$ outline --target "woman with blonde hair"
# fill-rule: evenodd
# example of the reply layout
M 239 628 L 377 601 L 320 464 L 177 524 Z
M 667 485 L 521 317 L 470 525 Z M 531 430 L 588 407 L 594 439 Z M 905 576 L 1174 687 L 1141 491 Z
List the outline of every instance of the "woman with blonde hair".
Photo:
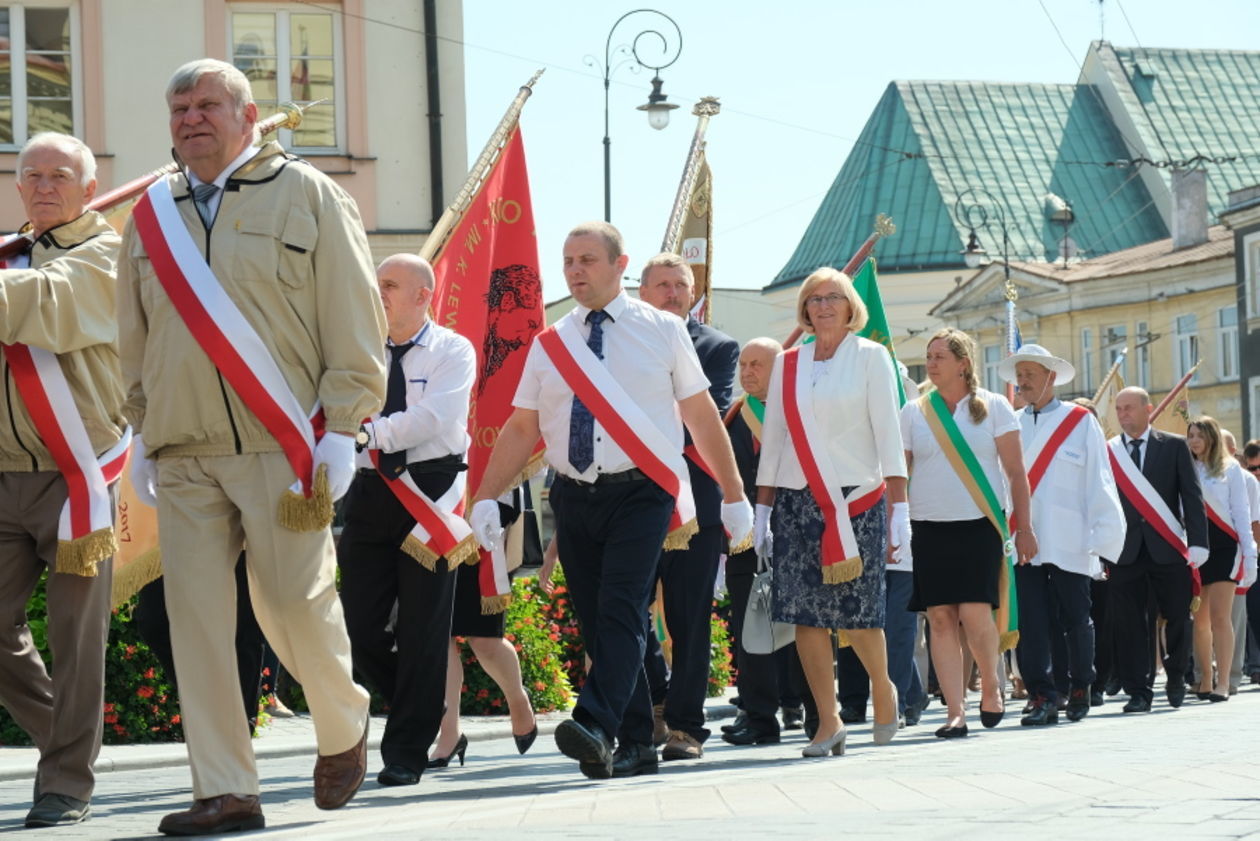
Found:
M 847 734 L 838 714 L 831 629 L 843 630 L 870 677 L 875 718 L 872 733 L 876 744 L 887 744 L 898 731 L 898 694 L 889 676 L 885 636 L 885 571 L 890 543 L 898 554 L 908 551 L 910 538 L 903 449 L 897 423 L 898 387 L 891 357 L 883 346 L 855 335 L 865 326 L 868 314 L 849 277 L 833 268 L 821 268 L 805 280 L 798 294 L 798 322 L 815 340 L 781 353 L 773 366 L 763 426 L 755 532 L 758 552 L 773 554 L 773 619 L 796 625 L 797 651 L 819 714 L 819 725 L 803 756 L 843 755 Z
M 948 710 L 948 721 L 935 732 L 939 738 L 966 737 L 960 624 L 981 677 L 980 719 L 986 727 L 995 727 L 1005 713 L 998 667 L 1000 649 L 1014 645 L 1010 575 L 1006 559 L 1014 550 L 1023 564 L 1038 554 L 1029 513 L 1030 492 L 1023 461 L 1018 419 L 1004 397 L 980 388 L 976 368 L 976 343 L 965 333 L 950 327 L 938 331 L 927 344 L 926 369 L 934 390 L 904 406 L 900 417 L 907 462 L 914 478 L 910 485 L 914 594 L 910 608 L 927 612 L 932 660 Z M 1007 532 L 1009 500 L 1013 502 L 1019 529 L 1012 539 Z
M 1257 549 L 1251 533 L 1249 499 L 1245 478 L 1237 462 L 1227 456 L 1218 422 L 1209 416 L 1201 416 L 1189 424 L 1186 437 L 1201 487 L 1208 521 L 1209 558 L 1198 570 L 1202 586 L 1200 606 L 1194 616 L 1193 629 L 1194 658 L 1199 677 L 1196 694 L 1200 700 L 1222 702 L 1228 700 L 1229 676 L 1235 643 L 1232 620 L 1232 610 L 1236 587 L 1247 587 L 1255 581 Z M 1213 679 L 1213 655 L 1215 655 L 1216 675 Z

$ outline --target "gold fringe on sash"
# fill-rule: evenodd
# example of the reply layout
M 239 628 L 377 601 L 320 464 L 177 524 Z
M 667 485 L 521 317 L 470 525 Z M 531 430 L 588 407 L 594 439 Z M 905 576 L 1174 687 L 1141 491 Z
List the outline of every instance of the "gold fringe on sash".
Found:
M 56 553 L 55 568 L 56 573 L 72 574 L 84 577 L 95 577 L 98 573 L 97 567 L 100 561 L 107 559 L 117 551 L 117 541 L 112 527 L 106 527 L 70 541 L 59 540 Z
M 430 547 L 423 543 L 413 535 L 408 534 L 400 548 L 405 553 L 417 561 L 426 569 L 431 572 L 435 571 L 439 556 Z M 478 557 L 478 545 L 475 537 L 470 535 L 458 543 L 451 552 L 446 555 L 446 570 L 452 570 L 463 563 L 476 564 Z
M 837 647 L 840 648 L 846 648 L 851 646 L 851 642 L 845 630 L 841 629 L 836 629 Z
M 696 520 L 692 519 L 682 526 L 668 533 L 663 544 L 664 551 L 672 551 L 686 549 L 689 545 L 691 537 L 698 533 L 698 525 Z
M 1202 603 L 1201 596 L 1196 595 L 1192 599 L 1190 606 L 1190 613 L 1197 613 L 1200 608 Z
M 742 542 L 736 545 L 729 546 L 727 554 L 732 555 L 747 551 L 753 547 L 754 539 L 754 532 L 750 531 L 746 539 Z
M 111 592 L 111 604 L 116 607 L 126 602 L 141 589 L 162 575 L 161 556 L 160 549 L 155 547 L 121 567 L 115 567 Z
M 837 563 L 822 567 L 822 579 L 824 584 L 832 585 L 846 583 L 857 578 L 862 574 L 863 566 L 862 557 L 856 556 Z
M 317 468 L 310 498 L 286 489 L 279 504 L 278 517 L 280 525 L 291 530 L 301 532 L 316 532 L 328 527 L 333 520 L 333 506 L 326 465 L 321 465 Z
M 1010 630 L 1012 631 L 1001 632 L 999 636 L 999 653 L 1014 649 L 1019 642 L 1020 634 L 1019 630 Z
M 492 615 L 504 612 L 511 602 L 512 598 L 511 594 L 502 594 L 504 595 L 486 596 L 481 596 L 481 615 Z

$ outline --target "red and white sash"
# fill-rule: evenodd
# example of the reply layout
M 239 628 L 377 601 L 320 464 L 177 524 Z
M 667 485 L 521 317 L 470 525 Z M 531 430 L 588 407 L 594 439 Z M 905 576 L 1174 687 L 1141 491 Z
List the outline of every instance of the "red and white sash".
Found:
M 368 450 L 369 457 L 393 494 L 417 522 L 404 540 L 401 549 L 431 571 L 439 558 L 446 558 L 449 569 L 475 557 L 477 545 L 470 526 L 462 515 L 467 472 L 459 470 L 451 487 L 437 500 L 431 500 L 418 486 L 408 472 L 404 471 L 396 478 L 392 479 L 379 469 L 380 450 Z
M 298 480 L 290 491 L 326 510 L 304 515 L 287 516 L 282 503 L 281 522 L 302 530 L 319 530 L 331 521 L 331 499 L 326 506 L 313 500 L 314 476 L 313 449 L 323 430 L 318 406 L 309 414 L 294 395 L 281 370 L 256 331 L 223 288 L 195 244 L 176 207 L 167 179 L 158 179 L 133 208 L 134 224 L 162 287 L 195 340 L 256 417 L 280 445 Z
M 1059 449 L 1068 437 L 1089 413 L 1084 407 L 1077 405 L 1068 406 L 1067 414 L 1055 425 L 1047 424 L 1039 430 L 1038 435 L 1030 440 L 1024 451 L 1024 463 L 1030 466 L 1027 473 L 1031 494 L 1035 492 Z M 1016 517 L 1012 514 L 1010 520 L 1012 533 L 1017 526 Z
M 1243 575 L 1243 558 L 1242 547 L 1237 530 L 1232 526 L 1230 513 L 1214 492 L 1206 483 L 1200 482 L 1206 517 L 1238 545 L 1234 564 L 1230 577 L 1237 582 L 1241 582 Z
M 841 493 L 841 484 L 826 450 L 826 442 L 817 426 L 814 413 L 811 374 L 815 344 L 810 343 L 786 351 L 783 355 L 782 400 L 789 437 L 810 489 L 824 517 L 822 541 L 822 570 L 824 583 L 842 583 L 860 575 L 862 560 L 850 519 L 873 507 L 883 497 L 885 486 L 882 480 L 857 487 L 845 497 Z M 838 516 L 843 509 L 847 516 Z
M 1117 487 L 1129 502 L 1166 542 L 1188 561 L 1189 555 L 1182 525 L 1167 504 L 1134 463 L 1125 448 L 1121 437 L 1117 436 L 1108 443 L 1108 455 Z
M 665 543 L 665 549 L 684 549 L 696 530 L 695 509 L 686 463 L 676 444 L 670 442 L 625 391 L 586 344 L 572 318 L 567 318 L 537 335 L 540 344 L 566 383 L 615 442 L 644 474 L 672 496 L 676 502 Z

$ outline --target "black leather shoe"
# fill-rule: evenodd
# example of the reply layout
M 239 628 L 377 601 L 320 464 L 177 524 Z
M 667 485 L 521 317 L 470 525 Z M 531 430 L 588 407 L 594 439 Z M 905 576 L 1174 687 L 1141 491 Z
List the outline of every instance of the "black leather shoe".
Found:
M 1065 713 L 1068 720 L 1074 722 L 1079 721 L 1085 717 L 1089 712 L 1091 704 L 1090 692 L 1084 688 L 1072 689 L 1069 695 L 1068 704 Z
M 523 755 L 528 751 L 535 741 L 538 735 L 538 727 L 536 722 L 530 731 L 523 735 L 519 735 L 513 734 L 514 742 L 519 754 Z
M 1113 696 L 1117 694 L 1121 691 L 1122 687 L 1120 680 L 1114 678 L 1109 680 L 1105 684 L 1104 689 L 1106 696 Z
M 1216 693 L 1209 693 L 1208 700 L 1212 703 L 1226 702 L 1230 699 L 1227 695 L 1223 695 Z
M 1058 709 L 1055 703 L 1039 698 L 1033 702 L 1031 711 L 1022 717 L 1020 722 L 1021 726 L 1035 726 L 1058 725 Z
M 416 785 L 420 781 L 421 773 L 399 764 L 388 764 L 378 773 L 377 782 L 383 786 L 399 786 Z
M 654 747 L 650 745 L 630 744 L 621 744 L 613 754 L 611 770 L 611 775 L 616 778 L 657 773 L 659 765 L 658 755 Z
M 1186 683 L 1168 683 L 1165 689 L 1167 700 L 1170 706 L 1174 708 L 1178 708 L 1183 704 L 1186 693 Z
M 986 728 L 994 728 L 1003 720 L 1005 709 L 994 712 L 986 711 L 981 708 L 979 714 L 982 725 Z
M 740 729 L 725 733 L 721 737 L 723 741 L 733 745 L 746 746 L 752 745 L 775 744 L 780 743 L 780 732 L 763 730 L 750 725 L 746 725 Z
M 612 775 L 612 758 L 613 754 L 611 741 L 598 724 L 585 725 L 572 718 L 559 723 L 554 733 L 557 748 L 566 756 L 579 762 L 579 770 L 587 777 L 593 779 L 609 779 Z
M 802 728 L 804 715 L 802 707 L 798 706 L 785 706 L 781 708 L 782 727 L 789 730 Z
M 466 752 L 468 747 L 468 740 L 466 734 L 461 733 L 460 737 L 453 751 L 445 757 L 434 757 L 429 759 L 427 763 L 427 768 L 445 768 L 449 766 L 452 759 L 457 757 L 461 767 L 464 765 Z
M 1105 703 L 1105 697 L 1103 691 L 1099 689 L 1095 689 L 1090 691 L 1090 707 L 1102 707 Z
M 729 733 L 741 729 L 747 725 L 748 717 L 745 711 L 740 710 L 731 724 L 722 725 L 720 729 L 722 733 Z
M 1129 701 L 1125 704 L 1122 711 L 1125 713 L 1141 713 L 1150 712 L 1151 708 L 1151 701 L 1143 696 L 1132 696 Z
M 32 828 L 60 826 L 76 824 L 88 820 L 91 814 L 90 803 L 69 796 L 55 793 L 46 793 L 39 796 L 25 818 L 25 827 Z
M 866 715 L 864 710 L 860 710 L 846 705 L 841 707 L 839 714 L 841 721 L 847 724 L 858 723 L 862 723 L 866 721 Z
M 935 731 L 936 738 L 949 739 L 963 738 L 968 736 L 968 727 L 965 723 L 959 726 L 953 727 L 946 725 L 939 728 Z

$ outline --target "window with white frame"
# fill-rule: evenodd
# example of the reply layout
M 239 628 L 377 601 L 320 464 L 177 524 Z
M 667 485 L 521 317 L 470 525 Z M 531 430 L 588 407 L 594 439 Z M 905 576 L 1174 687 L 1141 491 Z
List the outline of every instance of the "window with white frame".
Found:
M 77 6 L 49 2 L 38 5 L 20 4 L 0 4 L 0 147 L 20 147 L 32 136 L 43 131 L 55 131 L 73 135 L 80 120 L 77 112 L 81 99 L 78 65 Z
M 1217 343 L 1218 375 L 1221 380 L 1236 380 L 1239 376 L 1239 348 L 1237 306 L 1230 306 L 1219 309 L 1217 313 Z
M 1246 308 L 1249 318 L 1260 317 L 1260 231 L 1248 236 L 1245 240 L 1244 263 L 1244 281 L 1246 289 Z
M 1105 328 L 1103 335 L 1103 357 L 1109 372 L 1119 356 L 1128 348 L 1128 338 L 1127 325 L 1113 325 Z M 1119 374 L 1126 383 L 1128 382 L 1128 355 L 1126 354 L 1119 368 Z
M 1174 322 L 1175 340 L 1173 348 L 1174 356 L 1174 376 L 1178 381 L 1199 361 L 1199 338 L 1197 324 L 1197 315 L 1192 313 L 1176 317 Z M 1197 383 L 1199 379 L 1197 371 L 1195 376 L 1191 379 L 1191 383 Z
M 998 371 L 1003 355 L 1001 345 L 988 345 L 983 348 L 984 366 L 984 388 L 989 391 L 997 393 L 1005 393 L 1005 383 L 1000 377 Z
M 1081 352 L 1081 363 L 1078 382 L 1081 390 L 1092 395 L 1095 385 L 1095 352 L 1093 328 L 1082 328 L 1080 332 Z
M 240 3 L 229 6 L 229 34 L 233 63 L 249 78 L 261 120 L 276 112 L 280 104 L 290 102 L 305 105 L 318 100 L 326 100 L 305 113 L 300 127 L 295 131 L 283 130 L 278 138 L 283 146 L 307 152 L 339 152 L 344 146 L 342 106 L 344 100 L 342 75 L 344 63 L 339 15 L 321 6 L 304 5 Z
M 1260 438 L 1260 376 L 1255 377 L 1251 377 L 1249 381 L 1250 387 L 1249 403 L 1250 423 L 1250 432 L 1247 439 L 1256 439 Z
M 1151 339 L 1148 322 L 1140 321 L 1135 324 L 1135 340 L 1137 344 L 1135 351 L 1135 366 L 1136 380 L 1134 384 L 1146 389 L 1150 388 L 1150 344 Z

